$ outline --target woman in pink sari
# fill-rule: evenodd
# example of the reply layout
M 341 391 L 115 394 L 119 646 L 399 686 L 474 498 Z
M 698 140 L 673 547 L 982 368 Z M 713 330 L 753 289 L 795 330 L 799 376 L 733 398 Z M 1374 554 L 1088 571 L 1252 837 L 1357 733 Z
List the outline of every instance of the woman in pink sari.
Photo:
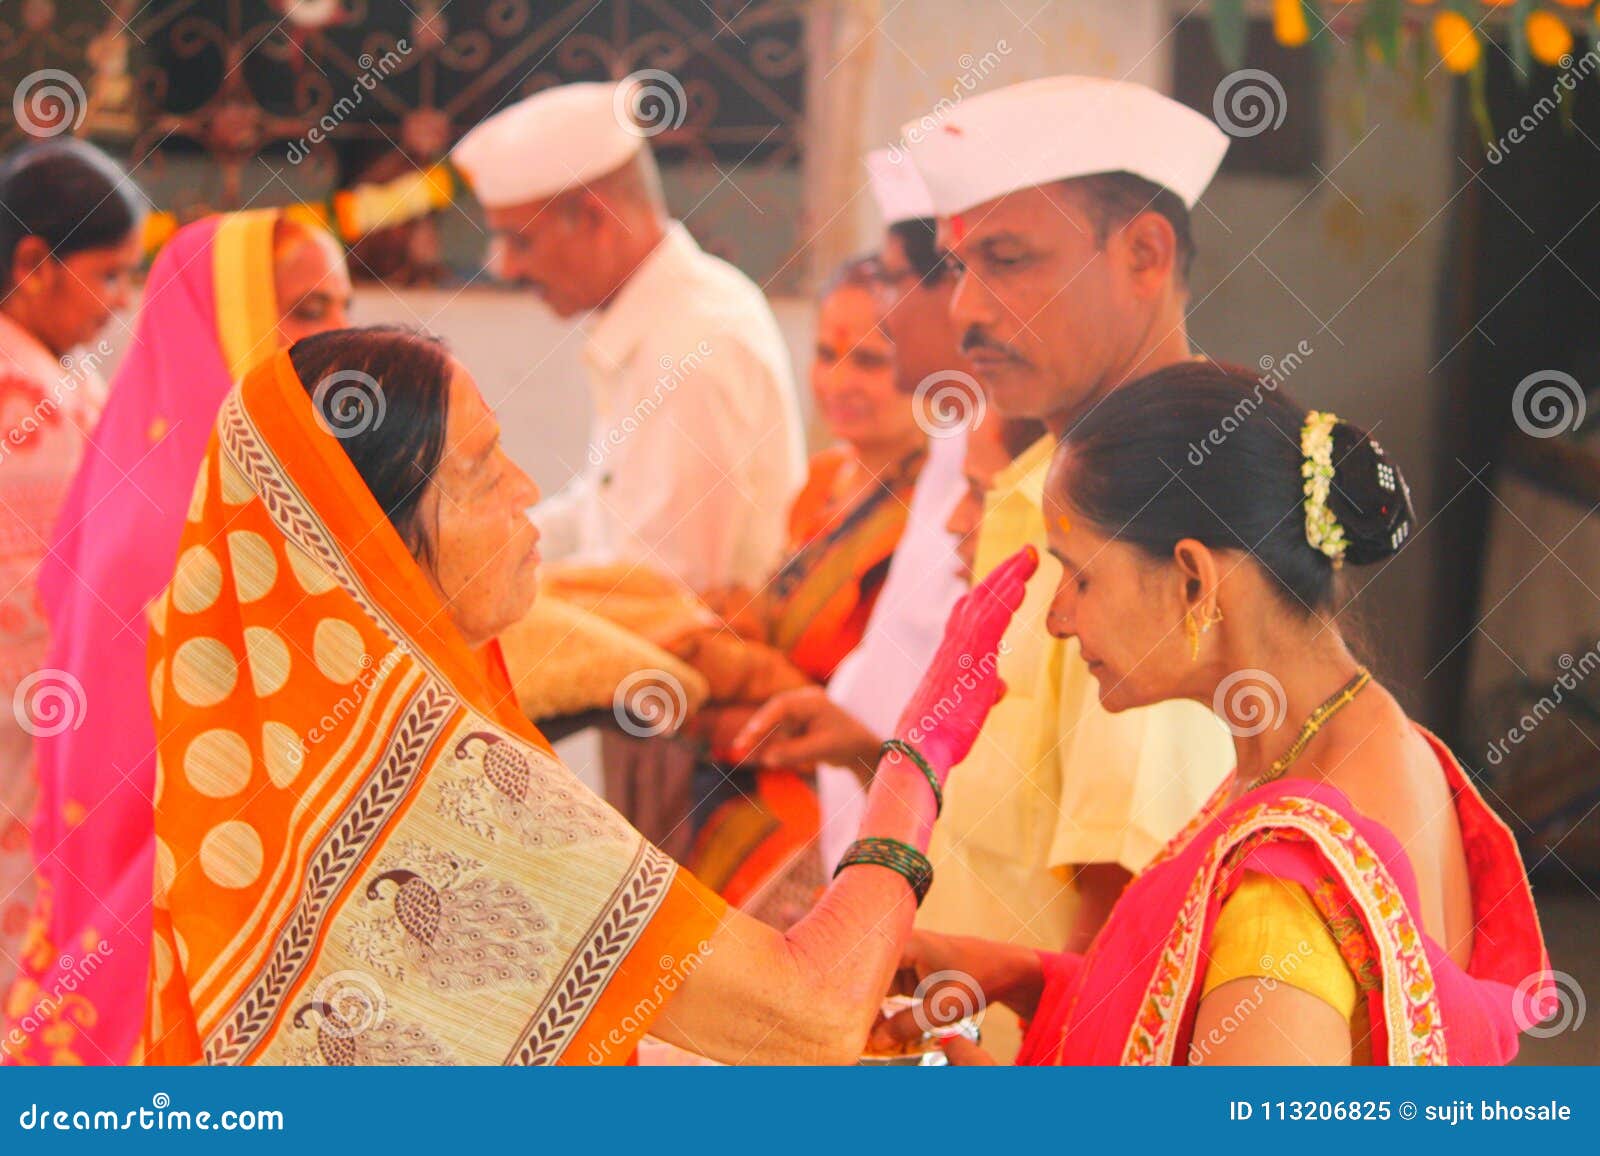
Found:
M 1130 884 L 1086 954 L 1047 953 L 962 938 L 918 936 L 907 949 L 903 975 L 923 985 L 923 1018 L 979 997 L 947 987 L 951 971 L 1032 1021 L 1018 1062 L 1033 1064 L 1506 1063 L 1516 1052 L 1518 1034 L 1553 1011 L 1553 982 L 1527 880 L 1513 840 L 1441 742 L 1413 723 L 1349 651 L 1334 615 L 1337 571 L 1393 557 L 1414 526 L 1409 494 L 1398 469 L 1363 430 L 1260 389 L 1255 377 L 1207 363 L 1185 363 L 1116 390 L 1080 421 L 1058 452 L 1045 497 L 1049 540 L 1065 571 L 1047 621 L 1053 635 L 1078 638 L 1105 707 L 1115 712 L 1178 697 L 1210 704 L 1234 732 L 1238 767 L 1201 814 Z M 985 1062 L 983 1050 L 961 1041 L 948 1049 L 953 1062 Z M 877 1029 L 890 1038 L 918 1030 L 911 1014 Z
M 0 993 L 16 973 L 34 890 L 28 826 L 35 793 L 34 736 L 82 724 L 82 690 L 45 667 L 50 634 L 38 600 L 38 575 L 60 509 L 106 392 L 96 369 L 107 348 L 85 349 L 129 301 L 131 276 L 138 268 L 140 203 L 128 178 L 103 153 L 81 142 L 63 141 L 26 147 L 8 156 L 0 173 L 0 481 L 0 699 L 12 709 L 0 709 Z
M 145 671 L 146 605 L 172 579 L 177 545 L 216 412 L 232 383 L 254 364 L 305 335 L 345 325 L 350 285 L 342 254 L 331 236 L 269 210 L 208 217 L 177 232 L 152 266 L 134 337 L 64 508 L 39 587 L 53 629 L 49 663 L 81 684 L 86 711 L 80 727 L 39 739 L 39 802 L 32 836 L 39 886 L 21 973 L 4 1002 L 0 1062 L 123 1063 L 133 1060 L 142 1023 L 153 867 L 153 790 L 159 772 Z

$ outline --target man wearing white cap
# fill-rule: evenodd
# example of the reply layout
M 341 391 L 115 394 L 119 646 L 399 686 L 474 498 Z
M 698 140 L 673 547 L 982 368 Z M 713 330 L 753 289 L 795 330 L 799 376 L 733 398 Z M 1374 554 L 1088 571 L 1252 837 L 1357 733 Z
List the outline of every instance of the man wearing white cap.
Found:
M 1073 641 L 1052 641 L 1043 619 L 1062 572 L 1046 550 L 1041 498 L 1050 455 L 1077 415 L 1118 385 L 1191 356 L 1184 319 L 1192 244 L 1188 213 L 1220 165 L 1228 139 L 1205 117 L 1140 85 L 1078 77 L 1055 77 L 1020 84 L 965 100 L 933 127 L 915 121 L 904 129 L 907 150 L 922 175 L 961 271 L 951 313 L 990 404 L 1005 415 L 1042 418 L 1052 431 L 995 478 L 978 535 L 976 569 L 980 575 L 1028 542 L 1040 548 L 1041 565 L 998 659 L 1008 693 L 993 711 L 967 761 L 953 773 L 930 851 L 936 878 L 918 919 L 921 928 L 1082 951 L 1125 884 L 1197 812 L 1232 765 L 1227 729 L 1201 705 L 1177 701 L 1111 715 L 1099 706 L 1098 688 Z M 1015 1049 L 1014 1022 L 998 1016 L 986 1023 L 986 1041 L 1006 1059 Z
M 634 562 L 670 572 L 698 590 L 734 584 L 760 587 L 780 561 L 785 541 L 785 510 L 804 476 L 803 435 L 787 348 L 761 289 L 732 266 L 705 253 L 665 209 L 654 159 L 632 111 L 640 104 L 639 90 L 627 82 L 570 84 L 541 92 L 497 113 L 466 134 L 451 155 L 486 211 L 499 273 L 531 287 L 563 318 L 596 310 L 585 351 L 597 416 L 585 474 L 535 511 L 548 556 Z

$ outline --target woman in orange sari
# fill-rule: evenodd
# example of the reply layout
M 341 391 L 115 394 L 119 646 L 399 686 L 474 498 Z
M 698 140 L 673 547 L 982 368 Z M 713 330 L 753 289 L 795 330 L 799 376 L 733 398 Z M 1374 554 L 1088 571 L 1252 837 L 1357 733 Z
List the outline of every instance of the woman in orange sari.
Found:
M 883 324 L 887 304 L 879 261 L 873 256 L 849 262 L 822 293 L 811 382 L 817 410 L 836 444 L 811 458 L 807 481 L 789 510 L 789 558 L 762 592 L 728 591 L 709 598 L 740 632 L 777 648 L 801 674 L 824 685 L 840 662 L 859 644 L 906 523 L 911 495 L 926 455 L 928 433 L 917 423 L 919 401 L 896 387 L 894 347 Z M 785 927 L 806 911 L 825 881 L 819 845 L 820 810 L 810 769 L 723 770 L 711 767 L 712 786 L 696 808 L 705 818 L 689 862 L 698 875 L 730 902 Z M 711 712 L 712 755 L 721 759 L 730 740 L 757 704 Z
M 255 370 L 225 400 L 190 500 L 171 587 L 153 606 L 149 683 L 159 731 L 153 933 L 143 1054 L 149 1063 L 521 1064 L 626 1062 L 644 1031 L 725 1062 L 848 1062 L 859 1054 L 927 883 L 918 865 L 949 768 L 965 754 L 999 692 L 991 659 L 1037 559 L 1019 554 L 960 602 L 930 673 L 906 710 L 909 728 L 966 677 L 959 704 L 917 743 L 924 770 L 902 749 L 881 759 L 861 830 L 873 840 L 830 886 L 813 914 L 784 935 L 734 910 L 650 844 L 580 784 L 518 710 L 494 637 L 525 615 L 537 591 L 538 534 L 525 515 L 538 490 L 500 447 L 498 427 L 466 372 L 428 338 L 381 328 L 309 337 Z
M 1237 769 L 1199 816 L 1128 886 L 1086 954 L 1052 953 L 948 937 L 918 937 L 903 962 L 913 975 L 958 971 L 1031 1022 L 1019 1061 L 1034 1064 L 1505 1064 L 1516 1052 L 1518 1034 L 1547 1016 L 1556 993 L 1528 884 L 1514 841 L 1442 743 L 1415 724 L 1348 650 L 1333 610 L 1340 568 L 1392 559 L 1410 537 L 1415 518 L 1400 470 L 1362 429 L 1262 389 L 1252 373 L 1187 362 L 1115 390 L 1082 419 L 1057 452 L 1045 493 L 1049 543 L 1065 570 L 1046 623 L 1057 637 L 1077 637 L 1108 711 L 1184 696 L 1212 706 L 1235 734 Z M 952 1061 L 984 1062 L 982 1050 L 960 1042 L 950 1048 Z M 934 991 L 930 1011 L 974 999 Z M 912 1028 L 902 1020 L 884 1028 L 890 1036 Z
M 39 737 L 39 802 L 32 840 L 39 884 L 23 968 L 0 1010 L 0 1058 L 25 1062 L 124 1063 L 134 1054 L 143 1008 L 125 993 L 142 988 L 149 955 L 149 893 L 154 843 L 150 799 L 156 771 L 156 742 L 145 680 L 145 608 L 170 580 L 190 491 L 221 400 L 246 369 L 301 336 L 345 324 L 350 286 L 342 254 L 331 235 L 269 209 L 208 217 L 185 226 L 168 241 L 150 270 L 135 333 L 70 490 L 39 586 L 53 629 L 48 665 L 81 688 L 88 708 L 83 725 Z
M 87 438 L 106 396 L 97 368 L 110 349 L 83 350 L 131 300 L 131 280 L 140 260 L 139 227 L 142 211 L 134 185 L 102 152 L 78 141 L 29 146 L 7 157 L 0 172 L 0 482 L 0 699 L 13 708 L 0 714 L 0 994 L 18 969 L 35 888 L 29 829 L 36 788 L 34 742 L 82 725 L 87 704 L 82 686 L 46 661 L 51 637 L 39 595 L 39 573 Z

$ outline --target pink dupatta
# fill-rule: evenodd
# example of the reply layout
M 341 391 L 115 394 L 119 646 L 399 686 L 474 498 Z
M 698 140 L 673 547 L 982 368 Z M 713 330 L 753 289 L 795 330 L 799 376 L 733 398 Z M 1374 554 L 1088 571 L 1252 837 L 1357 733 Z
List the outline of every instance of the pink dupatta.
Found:
M 23 971 L 5 1000 L 0 1062 L 125 1063 L 134 1058 L 144 1014 L 153 870 L 153 796 L 157 752 L 146 677 L 146 604 L 170 582 L 191 492 L 220 404 L 239 373 L 273 350 L 276 316 L 272 266 L 274 211 L 206 218 L 181 229 L 164 248 L 150 271 L 134 337 L 57 524 L 57 534 L 40 576 L 41 595 L 53 629 L 48 665 L 67 673 L 83 687 L 83 725 L 40 740 L 38 747 L 39 800 L 31 834 L 40 883 Z
M 1389 830 L 1359 814 L 1340 790 L 1292 778 L 1265 785 L 1224 807 L 1231 782 L 1225 782 L 1205 812 L 1129 885 L 1086 956 L 1043 953 L 1047 984 L 1017 1062 L 1030 1064 L 1187 1064 L 1211 935 L 1218 911 L 1246 868 L 1303 885 L 1330 924 L 1355 975 L 1377 982 L 1363 985 L 1372 1027 L 1371 1052 L 1374 1064 L 1504 1064 L 1516 1054 L 1519 1032 L 1544 1018 L 1540 1010 L 1551 995 L 1549 964 L 1521 857 L 1507 827 L 1489 810 L 1443 744 L 1425 731 L 1453 791 L 1471 876 L 1476 941 L 1467 968 L 1457 966 L 1411 915 L 1418 907 L 1415 875 L 1403 848 Z

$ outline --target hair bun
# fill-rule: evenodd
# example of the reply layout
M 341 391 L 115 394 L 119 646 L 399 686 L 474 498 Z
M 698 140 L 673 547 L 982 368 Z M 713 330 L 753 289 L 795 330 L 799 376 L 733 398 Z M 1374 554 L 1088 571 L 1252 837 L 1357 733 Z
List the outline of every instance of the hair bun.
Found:
M 1394 556 L 1411 535 L 1415 520 L 1409 488 L 1398 466 L 1390 460 L 1380 444 L 1363 429 L 1340 419 L 1332 430 L 1335 473 L 1327 504 L 1344 531 L 1347 544 L 1344 558 L 1350 565 L 1368 565 Z

